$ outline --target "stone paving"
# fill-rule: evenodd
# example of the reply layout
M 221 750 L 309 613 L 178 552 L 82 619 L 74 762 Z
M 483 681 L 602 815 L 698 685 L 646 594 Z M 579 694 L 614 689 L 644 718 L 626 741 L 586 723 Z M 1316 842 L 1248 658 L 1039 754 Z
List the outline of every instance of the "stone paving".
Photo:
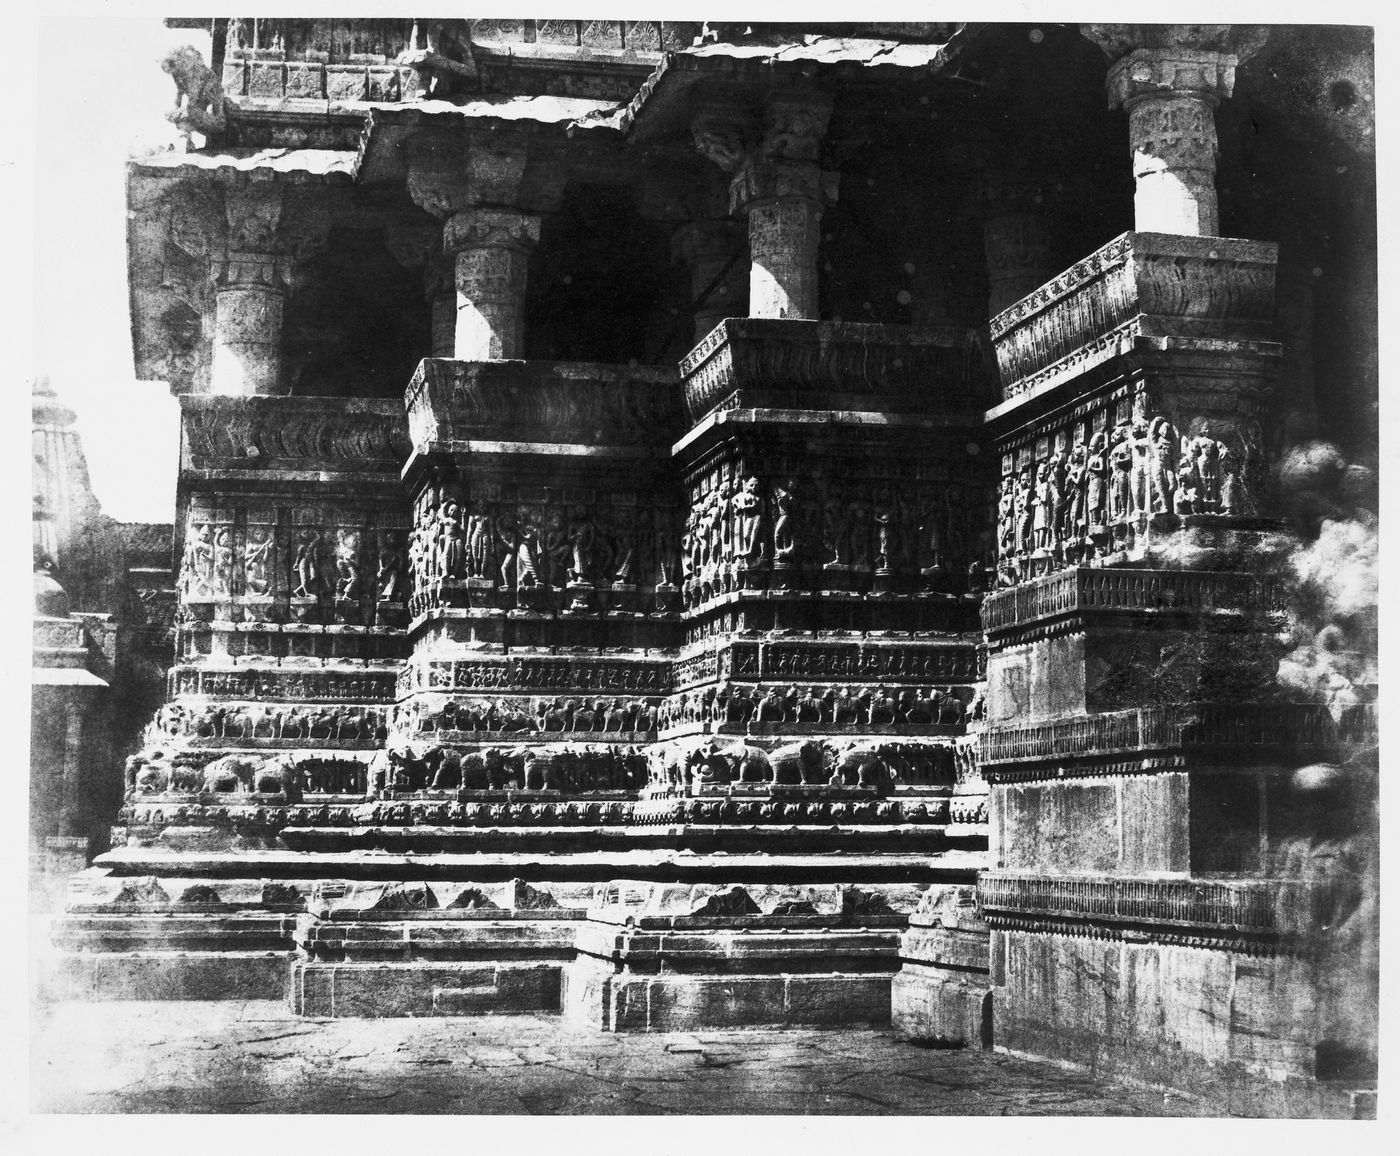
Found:
M 60 1003 L 34 1010 L 31 1026 L 31 1107 L 43 1113 L 714 1114 L 1209 1116 L 1212 1105 L 1156 1091 L 1126 1088 L 1055 1067 L 991 1053 L 931 1049 L 905 1043 L 888 1031 L 753 1031 L 620 1035 L 589 1031 L 548 1016 L 348 1020 L 295 1018 L 280 1002 Z

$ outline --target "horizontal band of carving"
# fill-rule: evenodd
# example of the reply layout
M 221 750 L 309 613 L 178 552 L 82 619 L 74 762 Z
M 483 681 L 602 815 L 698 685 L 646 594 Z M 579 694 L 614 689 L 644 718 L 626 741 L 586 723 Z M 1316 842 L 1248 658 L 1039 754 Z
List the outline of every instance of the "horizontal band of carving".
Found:
M 1130 232 L 1121 235 L 992 319 L 990 328 L 1005 400 L 1031 391 L 1057 363 L 1085 358 L 1097 348 L 1107 356 L 1136 336 L 1266 341 L 1272 326 L 1277 245 L 1262 242 Z
M 404 394 L 413 446 L 420 452 L 442 450 L 473 440 L 504 438 L 514 442 L 539 442 L 593 447 L 644 444 L 667 449 L 681 429 L 681 406 L 674 370 L 668 367 L 634 367 L 581 363 L 526 361 L 469 362 L 425 358 L 419 365 Z
M 698 420 L 714 410 L 737 405 L 827 409 L 836 399 L 849 399 L 837 408 L 909 411 L 943 411 L 975 405 L 985 383 L 985 361 L 976 333 L 970 330 L 796 320 L 734 318 L 722 320 L 679 364 L 691 420 Z
M 556 690 L 616 692 L 667 693 L 670 688 L 670 666 L 669 662 L 648 660 L 636 661 L 541 656 L 537 657 L 504 657 L 498 660 L 476 659 L 469 660 L 416 662 L 408 668 L 402 690 L 450 691 L 459 690 Z
M 1108 877 L 1065 877 L 993 872 L 985 872 L 978 881 L 978 898 L 988 922 L 996 928 L 998 918 L 1008 915 L 1034 915 L 1109 923 L 1228 929 L 1235 932 L 1275 934 L 1280 927 L 1279 906 L 1290 886 L 1273 881 L 1205 881 L 1198 879 L 1120 879 Z
M 1378 740 L 1375 707 L 1349 706 L 1338 720 L 1328 706 L 1313 704 L 1189 703 L 1172 706 L 1113 712 L 1010 727 L 989 727 L 982 735 L 981 762 L 984 766 L 1025 761 L 1068 761 L 1077 758 L 1122 752 L 1199 750 L 1209 748 L 1246 748 L 1293 751 L 1298 758 L 1357 745 L 1372 745 Z
M 409 452 L 408 429 L 401 405 L 397 401 L 362 399 L 273 397 L 222 397 L 185 394 L 181 398 L 183 431 L 194 468 L 240 468 L 252 470 L 283 468 L 392 473 L 396 477 Z
M 1280 613 L 1286 608 L 1283 590 L 1275 580 L 1237 572 L 1173 571 L 1076 567 L 1024 583 L 1009 590 L 992 592 L 984 598 L 981 610 L 984 630 L 993 635 L 1054 618 L 1078 614 L 1116 612 L 1254 615 Z
M 370 673 L 310 672 L 291 670 L 222 670 L 187 668 L 172 670 L 168 683 L 170 698 L 187 696 L 245 700 L 288 699 L 304 701 L 353 702 L 365 701 L 378 702 L 394 699 L 397 674 L 393 672 Z
M 1106 941 L 1113 941 L 1162 947 L 1179 947 L 1227 952 L 1252 957 L 1273 957 L 1284 948 L 1277 936 L 1270 933 L 1243 933 L 1227 928 L 1180 927 L 1162 924 L 1139 925 L 1094 923 L 1084 920 L 1051 915 L 1031 915 L 995 911 L 986 913 L 986 923 L 995 931 Z
M 452 828 L 610 826 L 652 825 L 640 812 L 648 805 L 631 799 L 608 799 L 461 801 L 454 799 L 391 799 L 286 805 L 252 799 L 242 803 L 214 803 L 204 796 L 198 802 L 169 795 L 125 808 L 121 820 L 135 829 L 192 825 L 278 831 L 287 828 L 348 828 L 385 827 Z M 840 823 L 861 825 L 978 826 L 986 822 L 986 797 L 967 797 L 908 800 L 679 800 L 667 810 L 667 823 L 707 825 L 825 825 Z

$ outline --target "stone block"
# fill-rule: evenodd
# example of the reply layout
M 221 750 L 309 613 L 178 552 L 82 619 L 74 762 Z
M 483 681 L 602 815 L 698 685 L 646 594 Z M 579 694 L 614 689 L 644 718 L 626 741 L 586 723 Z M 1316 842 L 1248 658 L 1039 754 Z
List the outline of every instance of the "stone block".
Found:
M 285 84 L 285 95 L 289 98 L 316 99 L 326 96 L 324 66 L 319 63 L 309 62 L 290 62 L 286 65 Z
M 191 952 L 150 952 L 135 953 L 89 952 L 60 954 L 43 964 L 39 986 L 44 998 L 80 1000 L 282 1000 L 287 993 L 290 953 L 283 952 L 231 951 Z
M 901 1038 L 946 1047 L 992 1047 L 992 989 L 986 977 L 962 975 L 944 970 L 907 963 L 891 982 L 890 1003 L 891 1026 Z
M 382 962 L 353 964 L 295 960 L 291 968 L 290 1005 L 298 1015 L 337 1018 L 369 1018 L 411 1016 L 507 1014 L 558 1011 L 560 1004 L 560 963 L 520 963 L 500 964 L 463 962 L 451 964 Z
M 268 61 L 251 61 L 248 65 L 248 76 L 247 95 L 252 98 L 281 100 L 284 96 L 286 87 L 286 65 L 280 62 Z

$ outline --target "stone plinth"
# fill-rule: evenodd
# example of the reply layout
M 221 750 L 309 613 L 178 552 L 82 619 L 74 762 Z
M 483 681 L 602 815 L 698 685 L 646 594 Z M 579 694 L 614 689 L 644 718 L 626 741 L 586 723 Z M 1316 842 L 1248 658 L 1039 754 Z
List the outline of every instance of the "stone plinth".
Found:
M 613 1031 L 683 1031 L 745 1026 L 886 1026 L 890 1020 L 889 988 L 900 928 L 918 893 L 908 886 L 651 887 L 619 885 L 608 888 L 578 937 L 578 960 L 566 970 L 563 997 L 565 1014 L 577 1022 Z

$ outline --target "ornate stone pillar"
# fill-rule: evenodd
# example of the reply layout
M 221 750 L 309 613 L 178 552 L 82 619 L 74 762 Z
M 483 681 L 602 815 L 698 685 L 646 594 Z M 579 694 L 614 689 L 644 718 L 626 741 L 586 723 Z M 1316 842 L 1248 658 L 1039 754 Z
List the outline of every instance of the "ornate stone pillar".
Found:
M 742 211 L 747 218 L 750 254 L 749 316 L 776 318 L 816 318 L 818 310 L 818 259 L 822 210 L 835 201 L 839 174 L 820 169 L 818 155 L 831 113 L 831 98 L 825 94 L 808 91 L 772 95 L 765 105 L 761 134 L 754 132 L 749 118 L 733 109 L 703 109 L 691 126 L 699 152 L 731 174 L 730 211 Z
M 988 214 L 984 220 L 984 248 L 986 256 L 988 283 L 988 316 L 994 316 L 1029 294 L 1055 274 L 1049 231 L 1042 215 L 1036 211 L 1032 197 L 1012 198 L 1002 193 L 988 196 Z
M 454 355 L 457 305 L 452 261 L 441 256 L 441 230 L 430 226 L 407 226 L 394 224 L 386 232 L 386 245 L 399 264 L 406 269 L 422 270 L 423 292 L 430 311 L 430 357 L 451 359 Z
M 744 243 L 742 227 L 732 220 L 690 221 L 680 226 L 672 237 L 672 257 L 685 266 L 689 274 L 690 296 L 693 305 L 694 339 L 697 343 L 724 318 L 737 315 L 743 306 L 742 279 L 747 271 L 746 263 L 734 256 Z
M 185 186 L 176 196 L 170 224 L 171 241 L 186 253 L 207 259 L 207 283 L 198 296 L 212 315 L 210 368 L 207 392 L 234 396 L 282 394 L 282 326 L 284 298 L 292 267 L 323 244 L 328 223 L 325 213 L 303 202 L 288 207 L 282 186 L 270 184 L 225 188 Z
M 459 360 L 515 359 L 523 355 L 523 323 L 529 252 L 539 240 L 541 216 L 514 209 L 476 208 L 450 216 L 444 227 L 444 250 L 453 260 L 456 302 L 453 356 Z
M 1232 94 L 1235 68 L 1262 45 L 1266 30 L 1225 25 L 1083 25 L 1080 30 L 1114 60 L 1106 79 L 1110 105 L 1127 110 L 1135 180 L 1135 228 L 1139 231 L 1212 236 L 1220 234 L 1215 178 L 1218 145 L 1213 113 L 1221 100 Z
M 526 132 L 472 132 L 462 138 L 433 136 L 411 142 L 408 189 L 416 204 L 443 221 L 443 251 L 449 262 L 455 294 L 451 355 L 460 360 L 518 359 L 523 353 L 523 322 L 529 253 L 539 238 L 542 214 L 558 207 L 563 185 L 562 165 Z M 434 351 L 445 348 L 446 306 L 440 292 L 433 292 Z

